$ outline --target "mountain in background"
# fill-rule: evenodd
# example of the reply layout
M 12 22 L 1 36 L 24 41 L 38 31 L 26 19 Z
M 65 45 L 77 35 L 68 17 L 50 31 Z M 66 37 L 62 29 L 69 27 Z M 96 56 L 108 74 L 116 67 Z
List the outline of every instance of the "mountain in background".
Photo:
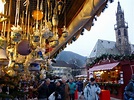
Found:
M 70 64 L 74 64 L 78 66 L 79 67 L 84 67 L 86 65 L 86 61 L 87 57 L 82 56 L 76 53 L 69 51 L 63 51 L 61 52 L 57 55 L 56 60 L 59 60 L 64 61 Z

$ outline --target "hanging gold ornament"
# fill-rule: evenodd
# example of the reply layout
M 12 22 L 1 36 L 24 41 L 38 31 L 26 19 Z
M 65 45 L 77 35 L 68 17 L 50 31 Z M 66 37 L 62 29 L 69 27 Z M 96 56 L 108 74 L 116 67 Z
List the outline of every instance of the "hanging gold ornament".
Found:
M 53 36 L 53 35 L 52 31 L 48 30 L 50 29 L 46 27 L 47 28 L 43 28 L 41 31 L 41 34 L 43 39 L 48 39 L 48 38 Z
M 11 39 L 15 42 L 19 42 L 21 40 L 21 36 L 22 28 L 18 25 L 17 27 L 13 25 L 11 28 Z
M 32 17 L 36 20 L 41 20 L 43 17 L 43 12 L 39 10 L 34 10 L 32 13 Z
M 10 76 L 15 76 L 15 71 L 11 68 L 7 70 L 6 73 Z
M 59 44 L 59 41 L 57 40 L 53 40 L 55 41 L 49 42 L 50 47 L 54 48 L 55 47 Z
M 5 37 L 4 36 L 0 36 L 0 48 L 6 49 L 6 43 L 7 45 L 6 41 L 7 41 Z
M 64 25 L 62 35 L 65 39 L 68 35 L 68 32 L 65 26 Z

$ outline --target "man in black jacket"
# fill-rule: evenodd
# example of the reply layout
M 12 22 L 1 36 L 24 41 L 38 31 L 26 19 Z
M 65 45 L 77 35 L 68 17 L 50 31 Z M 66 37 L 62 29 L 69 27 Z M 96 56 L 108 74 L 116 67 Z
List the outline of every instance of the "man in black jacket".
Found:
M 38 88 L 38 100 L 48 100 L 49 94 L 50 94 L 49 91 L 49 87 L 48 87 L 50 83 L 50 79 L 48 77 L 44 82 L 43 80 L 41 84 Z

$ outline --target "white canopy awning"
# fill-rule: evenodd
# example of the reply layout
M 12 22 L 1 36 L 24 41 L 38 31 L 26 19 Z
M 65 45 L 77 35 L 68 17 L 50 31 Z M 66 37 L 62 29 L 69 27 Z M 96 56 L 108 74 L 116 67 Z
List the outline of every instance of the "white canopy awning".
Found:
M 117 66 L 119 63 L 120 62 L 118 62 L 114 63 L 106 64 L 95 66 L 89 69 L 89 71 L 93 71 L 106 70 L 110 70 Z

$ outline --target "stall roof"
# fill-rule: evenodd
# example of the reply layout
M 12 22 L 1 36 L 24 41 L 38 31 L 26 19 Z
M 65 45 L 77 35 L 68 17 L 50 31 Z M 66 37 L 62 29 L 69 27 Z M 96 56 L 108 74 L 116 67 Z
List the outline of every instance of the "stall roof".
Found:
M 120 62 L 115 62 L 117 63 L 113 63 L 101 65 L 95 66 L 89 69 L 89 71 L 93 71 L 106 70 L 110 70 L 117 66 L 119 63 Z

